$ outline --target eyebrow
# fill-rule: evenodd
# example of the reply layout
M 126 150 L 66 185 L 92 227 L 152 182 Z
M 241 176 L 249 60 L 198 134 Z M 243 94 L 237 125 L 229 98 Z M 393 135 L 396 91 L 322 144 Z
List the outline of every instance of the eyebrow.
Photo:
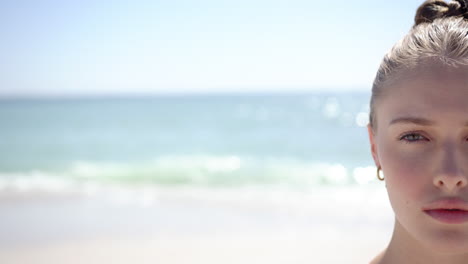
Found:
M 415 124 L 425 126 L 429 126 L 434 125 L 437 123 L 433 121 L 428 119 L 416 117 L 400 117 L 392 120 L 389 124 L 389 126 L 395 124 L 399 123 L 404 124 Z M 464 126 L 468 127 L 468 121 L 464 123 Z
M 414 124 L 426 126 L 430 126 L 435 124 L 435 122 L 424 118 L 414 117 L 398 117 L 400 118 L 393 119 L 389 124 L 389 125 L 398 124 L 396 123 L 410 124 Z M 468 126 L 468 123 L 467 124 Z

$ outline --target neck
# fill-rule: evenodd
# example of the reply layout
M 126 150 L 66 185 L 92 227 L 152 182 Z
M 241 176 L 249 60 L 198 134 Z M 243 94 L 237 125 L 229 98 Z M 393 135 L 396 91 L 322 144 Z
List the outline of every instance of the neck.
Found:
M 427 247 L 417 240 L 410 234 L 407 231 L 396 219 L 393 235 L 388 247 L 382 255 L 378 264 L 438 264 L 442 263 L 447 264 L 467 264 L 468 254 L 442 254 L 436 251 L 437 249 Z

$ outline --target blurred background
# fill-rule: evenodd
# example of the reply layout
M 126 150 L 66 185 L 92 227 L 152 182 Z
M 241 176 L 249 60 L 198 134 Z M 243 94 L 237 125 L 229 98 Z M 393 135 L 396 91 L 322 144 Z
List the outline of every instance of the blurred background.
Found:
M 412 26 L 415 10 L 422 1 L 303 1 L 187 0 L 159 1 L 25 1 L 0 2 L 0 205 L 0 263 L 366 263 L 386 246 L 391 235 L 393 216 L 387 197 L 384 183 L 377 181 L 366 130 L 372 81 L 383 56 Z

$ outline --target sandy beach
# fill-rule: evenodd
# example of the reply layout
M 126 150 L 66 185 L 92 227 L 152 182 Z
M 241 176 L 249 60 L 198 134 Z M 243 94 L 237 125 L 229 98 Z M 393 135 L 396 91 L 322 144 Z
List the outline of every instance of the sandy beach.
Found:
M 305 193 L 251 189 L 237 190 L 230 189 L 208 190 L 201 188 L 171 188 L 141 187 L 127 188 L 115 186 L 97 189 L 92 192 L 74 191 L 48 192 L 41 190 L 23 192 L 3 190 L 0 196 L 0 262 L 13 264 L 42 263 L 164 263 L 172 264 L 211 263 L 366 263 L 389 243 L 393 222 L 392 213 L 383 188 L 374 186 L 345 188 L 331 192 L 325 189 Z

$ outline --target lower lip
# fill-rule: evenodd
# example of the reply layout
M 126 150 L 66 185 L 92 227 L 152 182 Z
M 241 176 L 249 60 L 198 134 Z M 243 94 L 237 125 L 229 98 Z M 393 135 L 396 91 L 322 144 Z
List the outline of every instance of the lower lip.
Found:
M 441 222 L 449 224 L 459 224 L 463 223 L 468 222 L 468 211 L 456 210 L 448 210 L 439 209 L 435 210 L 428 210 L 424 212 L 433 218 Z

